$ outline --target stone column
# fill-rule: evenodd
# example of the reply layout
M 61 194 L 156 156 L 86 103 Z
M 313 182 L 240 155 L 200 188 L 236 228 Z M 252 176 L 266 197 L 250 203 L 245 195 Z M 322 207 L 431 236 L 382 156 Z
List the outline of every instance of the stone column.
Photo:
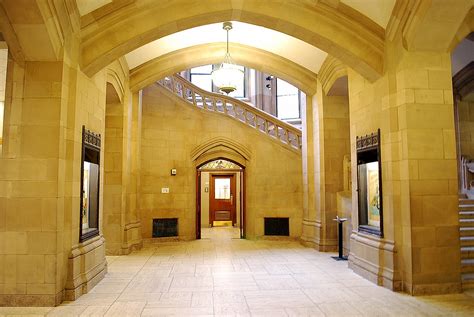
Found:
M 58 263 L 62 261 L 62 247 L 64 223 L 65 180 L 64 165 L 65 145 L 64 141 L 66 123 L 64 119 L 67 111 L 67 96 L 63 95 L 64 66 L 63 62 L 25 62 L 24 67 L 10 60 L 7 72 L 7 94 L 5 112 L 5 146 L 3 156 L 0 161 L 0 249 L 0 283 L 2 291 L 0 298 L 0 306 L 9 305 L 55 305 L 61 302 L 63 293 L 60 276 L 61 269 Z
M 404 288 L 407 292 L 415 294 L 455 292 L 460 290 L 460 245 L 459 238 L 457 170 L 453 98 L 451 75 L 451 62 L 449 53 L 406 52 L 398 65 L 396 74 L 398 119 L 402 146 L 400 150 L 401 195 L 402 199 L 401 206 L 402 230 L 404 237 L 411 237 L 403 240 L 402 249 L 404 254 L 411 253 L 411 265 L 403 265 L 402 270 L 405 276 Z
M 315 203 L 315 191 L 314 172 L 315 168 L 314 161 L 315 153 L 313 129 L 314 131 L 313 114 L 314 110 L 313 105 L 313 100 L 317 96 L 307 96 L 306 101 L 306 107 L 302 108 L 303 137 L 302 146 L 302 159 L 303 165 L 302 169 L 303 173 L 303 233 L 301 239 L 304 244 L 315 247 L 316 216 Z
M 387 47 L 387 64 L 385 76 L 373 83 L 368 82 L 353 71 L 349 71 L 353 197 L 353 206 L 357 206 L 357 180 L 355 146 L 355 137 L 381 129 L 381 137 L 383 193 L 383 219 L 384 227 L 383 238 L 357 232 L 358 224 L 357 208 L 353 208 L 353 219 L 354 233 L 351 238 L 350 268 L 379 284 L 394 289 L 402 289 L 412 294 L 447 293 L 460 291 L 460 256 L 458 216 L 456 156 L 450 62 L 449 53 L 427 52 L 408 52 L 400 45 L 389 43 Z
M 141 145 L 141 133 L 142 111 L 142 92 L 140 91 L 132 94 L 128 101 L 129 105 L 128 141 L 127 154 L 125 158 L 127 162 L 128 179 L 126 188 L 125 209 L 125 218 L 124 249 L 128 252 L 142 246 L 141 223 L 138 213 L 138 206 L 140 179 L 141 153 L 140 149 Z

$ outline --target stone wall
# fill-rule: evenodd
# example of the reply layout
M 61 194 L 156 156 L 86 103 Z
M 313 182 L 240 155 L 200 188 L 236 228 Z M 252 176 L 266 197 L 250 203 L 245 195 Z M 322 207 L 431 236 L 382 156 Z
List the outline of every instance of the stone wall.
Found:
M 246 219 L 247 237 L 252 239 L 263 236 L 264 217 L 269 216 L 290 217 L 290 236 L 296 238 L 301 235 L 302 205 L 301 155 L 284 147 L 277 142 L 231 118 L 192 107 L 170 96 L 167 92 L 153 85 L 144 91 L 143 102 L 142 153 L 141 167 L 140 202 L 139 206 L 144 238 L 151 238 L 152 219 L 162 217 L 179 217 L 179 234 L 181 239 L 195 239 L 196 191 L 196 163 L 192 159 L 192 151 L 202 144 L 215 138 L 227 138 L 240 144 L 249 150 L 251 158 L 245 163 L 246 203 Z M 169 187 L 170 194 L 161 194 L 161 187 Z M 170 176 L 171 168 L 177 168 L 177 176 Z
M 460 261 L 458 233 L 456 157 L 450 59 L 448 53 L 423 52 L 410 52 L 405 50 L 399 42 L 387 43 L 386 74 L 380 79 L 372 83 L 349 69 L 349 98 L 350 102 L 353 196 L 353 206 L 357 205 L 355 138 L 381 129 L 384 234 L 381 238 L 356 232 L 351 238 L 350 265 L 355 271 L 380 284 L 393 289 L 402 289 L 412 294 L 455 292 L 460 290 Z M 357 209 L 353 208 L 353 227 L 357 228 Z

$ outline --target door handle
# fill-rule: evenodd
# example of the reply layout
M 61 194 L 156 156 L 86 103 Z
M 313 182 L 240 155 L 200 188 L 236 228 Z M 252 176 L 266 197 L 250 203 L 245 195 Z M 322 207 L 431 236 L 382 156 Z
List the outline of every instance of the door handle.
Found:
M 233 205 L 233 195 L 232 194 L 230 195 L 231 205 Z

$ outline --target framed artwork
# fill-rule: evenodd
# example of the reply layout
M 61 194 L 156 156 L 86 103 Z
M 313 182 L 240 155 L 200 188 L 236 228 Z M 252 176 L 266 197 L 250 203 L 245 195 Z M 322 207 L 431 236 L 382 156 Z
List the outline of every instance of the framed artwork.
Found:
M 382 187 L 381 162 L 380 155 L 380 129 L 376 133 L 356 138 L 357 162 L 357 176 L 358 206 L 359 226 L 357 230 L 368 233 L 383 236 L 383 220 Z
M 82 150 L 81 173 L 80 211 L 80 216 L 79 241 L 82 242 L 98 235 L 99 235 L 99 198 L 100 170 L 100 158 L 101 136 L 88 130 L 83 125 L 82 132 Z

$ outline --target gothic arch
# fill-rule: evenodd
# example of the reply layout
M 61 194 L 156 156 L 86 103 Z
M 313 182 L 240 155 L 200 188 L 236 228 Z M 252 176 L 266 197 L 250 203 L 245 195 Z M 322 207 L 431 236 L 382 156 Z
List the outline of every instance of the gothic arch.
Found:
M 231 20 L 257 25 L 281 32 L 302 40 L 321 49 L 334 56 L 373 82 L 383 74 L 384 37 L 383 28 L 353 9 L 341 3 L 334 7 L 318 2 L 299 3 L 287 1 L 276 1 L 272 3 L 256 1 L 232 1 L 210 0 L 205 5 L 182 0 L 167 2 L 151 0 L 138 0 L 123 6 L 123 4 L 103 15 L 97 14 L 81 29 L 82 43 L 82 70 L 89 75 L 93 75 L 112 61 L 145 44 L 167 35 L 194 27 Z
M 168 75 L 197 66 L 221 62 L 225 49 L 225 43 L 211 43 L 213 44 L 198 45 L 172 52 L 156 58 L 142 65 L 131 70 L 130 79 L 130 86 L 132 91 L 137 91 Z M 236 63 L 268 73 L 272 74 L 291 83 L 309 95 L 315 94 L 317 85 L 316 80 L 317 75 L 303 67 L 287 59 L 273 53 L 248 46 L 237 44 L 230 44 L 232 56 Z
M 248 160 L 250 160 L 250 151 L 243 145 L 231 139 L 223 137 L 218 137 L 209 140 L 196 147 L 191 153 L 191 157 L 196 167 L 197 167 L 209 161 L 220 158 L 224 158 L 229 159 L 245 168 Z

